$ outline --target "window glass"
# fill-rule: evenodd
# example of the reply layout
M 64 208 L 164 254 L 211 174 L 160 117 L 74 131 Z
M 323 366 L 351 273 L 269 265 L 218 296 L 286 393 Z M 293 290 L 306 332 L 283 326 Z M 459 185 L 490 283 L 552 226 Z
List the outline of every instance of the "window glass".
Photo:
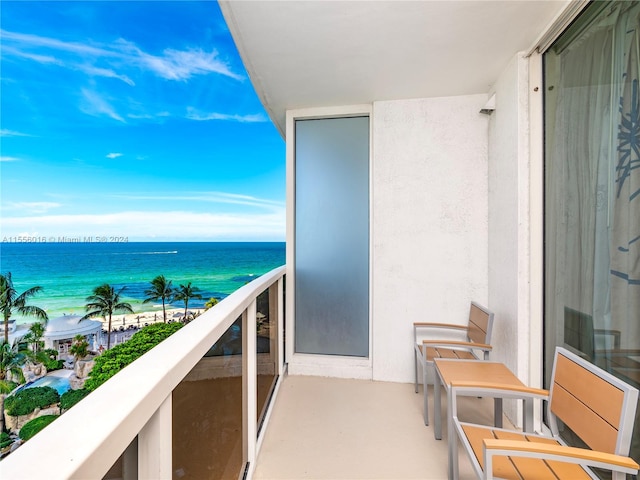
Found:
M 549 386 L 554 346 L 564 346 L 635 386 L 640 388 L 640 100 L 639 37 L 640 2 L 594 2 L 544 55 L 545 81 L 545 386 Z M 636 421 L 632 451 L 635 460 L 640 459 L 640 422 Z

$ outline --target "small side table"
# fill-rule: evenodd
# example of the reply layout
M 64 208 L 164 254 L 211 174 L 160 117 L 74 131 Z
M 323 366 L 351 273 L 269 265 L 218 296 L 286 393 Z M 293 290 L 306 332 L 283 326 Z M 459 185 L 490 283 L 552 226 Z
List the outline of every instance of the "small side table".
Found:
M 436 376 L 434 383 L 434 435 L 437 440 L 442 439 L 442 415 L 440 386 L 444 387 L 448 396 L 450 391 L 449 386 L 454 382 L 476 381 L 481 380 L 516 386 L 525 386 L 503 363 L 491 361 L 447 359 L 439 358 L 434 359 Z M 502 428 L 502 398 L 494 398 L 494 426 Z M 531 405 L 531 411 L 524 411 L 524 431 L 528 431 L 529 423 L 532 423 L 533 413 L 533 406 Z

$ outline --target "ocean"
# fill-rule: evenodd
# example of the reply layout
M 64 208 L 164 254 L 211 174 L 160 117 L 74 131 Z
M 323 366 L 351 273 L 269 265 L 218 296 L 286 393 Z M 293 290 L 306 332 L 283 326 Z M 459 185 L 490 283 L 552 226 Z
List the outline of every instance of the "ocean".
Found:
M 1 242 L 0 247 L 0 271 L 3 275 L 10 271 L 18 294 L 37 285 L 44 289 L 32 298 L 29 303 L 44 309 L 50 318 L 68 314 L 84 314 L 86 299 L 95 287 L 108 282 L 117 289 L 125 287 L 121 298 L 131 304 L 135 312 L 160 310 L 162 305 L 151 303 L 143 304 L 145 290 L 149 288 L 149 282 L 158 275 L 164 275 L 175 287 L 190 282 L 201 290 L 202 300 L 190 299 L 189 306 L 195 308 L 203 307 L 205 302 L 212 296 L 220 300 L 254 279 L 285 263 L 285 242 L 248 243 L 236 242 L 198 242 L 64 243 L 19 243 Z M 14 315 L 19 323 L 34 320 Z M 172 307 L 185 307 L 181 302 L 175 302 Z

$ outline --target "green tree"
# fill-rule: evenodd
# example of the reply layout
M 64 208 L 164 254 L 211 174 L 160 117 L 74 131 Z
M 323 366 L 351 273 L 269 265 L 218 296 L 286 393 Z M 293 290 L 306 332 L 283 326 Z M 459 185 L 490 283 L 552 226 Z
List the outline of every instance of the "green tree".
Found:
M 14 313 L 26 316 L 33 316 L 40 320 L 47 321 L 48 317 L 45 311 L 39 307 L 27 304 L 28 300 L 42 290 L 42 287 L 38 286 L 30 288 L 19 294 L 13 284 L 11 272 L 8 272 L 4 275 L 0 275 L 0 307 L 4 320 L 4 341 L 8 343 L 9 320 Z
M 151 281 L 151 288 L 147 289 L 144 293 L 146 297 L 143 303 L 148 303 L 160 300 L 162 301 L 163 315 L 164 323 L 167 323 L 166 312 L 166 303 L 170 303 L 173 300 L 174 290 L 172 286 L 172 281 L 166 279 L 163 275 L 159 275 Z
M 194 299 L 202 299 L 202 295 L 197 292 L 201 291 L 196 287 L 192 287 L 191 282 L 186 285 L 180 285 L 178 289 L 175 290 L 173 299 L 179 301 L 184 301 L 185 307 L 184 320 L 186 321 L 189 300 L 193 298 Z
M 58 393 L 54 388 L 47 386 L 35 387 L 25 388 L 10 396 L 5 399 L 5 409 L 8 414 L 12 416 L 20 416 L 34 412 L 37 408 L 41 409 L 56 404 L 60 401 L 60 397 Z
M 93 391 L 110 378 L 128 365 L 147 352 L 184 326 L 178 321 L 173 323 L 161 324 L 159 323 L 150 325 L 143 328 L 132 336 L 130 340 L 117 345 L 112 349 L 105 351 L 102 355 L 98 356 L 86 382 L 84 388 L 90 391 Z
M 20 439 L 26 442 L 28 440 L 48 425 L 57 419 L 60 415 L 43 415 L 35 418 L 26 423 L 20 430 L 19 435 Z
M 205 304 L 205 310 L 207 310 L 219 303 L 219 300 L 213 297 L 211 297 Z
M 130 303 L 122 302 L 120 297 L 126 287 L 123 287 L 116 292 L 114 288 L 108 284 L 103 284 L 93 289 L 93 294 L 86 299 L 87 303 L 85 307 L 87 314 L 82 318 L 91 318 L 101 316 L 108 321 L 107 349 L 110 348 L 112 318 L 113 313 L 121 312 L 134 313 Z
M 25 379 L 21 367 L 28 358 L 26 352 L 20 349 L 18 340 L 14 340 L 13 344 L 3 340 L 0 343 L 0 393 L 8 393 L 15 387 L 15 383 L 9 380 L 10 377 L 18 380 L 18 383 L 24 383 Z
M 60 407 L 61 411 L 66 411 L 76 404 L 81 400 L 87 396 L 90 392 L 89 390 L 82 388 L 84 389 L 70 390 L 61 395 L 60 400 Z
M 73 342 L 69 350 L 71 354 L 73 354 L 76 362 L 77 361 L 87 356 L 88 352 L 89 343 L 84 335 L 78 334 L 74 338 Z
M 43 339 L 45 331 L 45 327 L 42 323 L 38 322 L 31 325 L 28 332 L 23 338 L 24 341 L 31 344 L 33 353 L 38 354 L 44 345 Z

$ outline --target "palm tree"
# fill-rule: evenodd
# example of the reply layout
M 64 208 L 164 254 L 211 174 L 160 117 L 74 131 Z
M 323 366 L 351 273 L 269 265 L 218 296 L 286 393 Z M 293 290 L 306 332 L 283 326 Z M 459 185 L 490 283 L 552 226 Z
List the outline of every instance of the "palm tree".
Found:
M 73 354 L 76 362 L 81 359 L 87 356 L 88 352 L 89 343 L 84 335 L 79 334 L 74 337 L 73 343 L 70 348 L 70 353 Z
M 11 392 L 17 382 L 19 384 L 25 383 L 25 378 L 21 367 L 26 361 L 28 357 L 25 351 L 19 349 L 19 340 L 15 339 L 12 346 L 8 341 L 0 340 L 0 431 L 4 431 L 4 400 L 7 394 Z
M 202 299 L 202 295 L 199 293 L 199 288 L 191 286 L 191 281 L 185 285 L 181 285 L 174 293 L 174 300 L 180 301 L 184 301 L 185 305 L 185 310 L 184 317 L 185 323 L 187 314 L 189 300 L 192 298 L 195 299 Z
M 34 354 L 37 354 L 43 346 L 43 341 L 42 341 L 45 331 L 45 326 L 41 323 L 33 323 L 29 328 L 29 332 L 23 337 L 23 341 L 24 341 L 32 345 L 32 350 Z
M 93 294 L 86 299 L 87 303 L 85 308 L 88 312 L 83 319 L 101 316 L 108 320 L 108 326 L 107 349 L 110 349 L 111 330 L 112 318 L 113 313 L 122 312 L 133 313 L 133 309 L 129 303 L 121 302 L 120 296 L 126 287 L 123 287 L 116 292 L 114 288 L 108 284 L 103 284 L 93 289 Z
M 19 294 L 16 290 L 13 284 L 11 273 L 8 271 L 6 275 L 0 275 L 0 312 L 2 312 L 4 319 L 4 340 L 8 345 L 9 320 L 13 313 L 28 316 L 33 316 L 42 321 L 47 321 L 48 317 L 45 311 L 39 307 L 31 305 L 26 305 L 29 298 L 35 295 L 43 289 L 39 286 L 33 287 Z
M 163 301 L 162 302 L 164 323 L 167 323 L 165 302 L 171 303 L 174 294 L 174 290 L 172 287 L 172 282 L 166 279 L 163 275 L 159 275 L 151 281 L 151 287 L 145 291 L 146 298 L 142 303 L 147 303 L 159 300 Z
M 14 340 L 13 344 L 3 340 L 0 343 L 0 393 L 9 393 L 15 385 L 8 378 L 16 379 L 20 383 L 24 383 L 25 379 L 21 366 L 24 364 L 28 357 L 25 352 L 20 350 L 18 340 Z

